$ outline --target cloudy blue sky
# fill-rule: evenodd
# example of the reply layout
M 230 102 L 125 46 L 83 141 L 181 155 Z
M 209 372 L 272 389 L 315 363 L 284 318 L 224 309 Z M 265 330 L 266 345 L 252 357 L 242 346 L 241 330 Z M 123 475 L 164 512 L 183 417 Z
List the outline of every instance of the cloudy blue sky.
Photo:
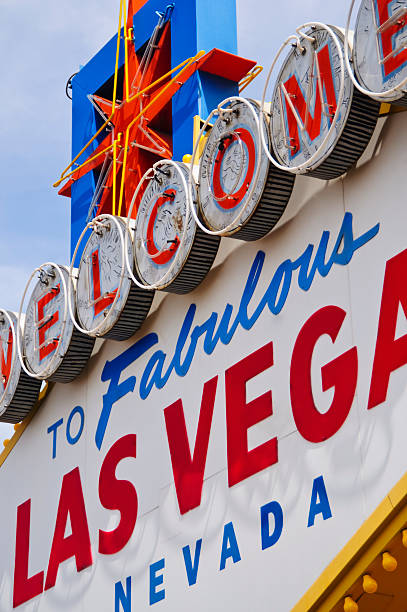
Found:
M 91 57 L 112 35 L 117 27 L 119 0 L 0 0 L 1 113 L 0 128 L 2 146 L 0 152 L 0 307 L 17 311 L 23 289 L 32 269 L 46 261 L 69 264 L 69 200 L 58 195 L 51 185 L 70 160 L 71 122 L 71 106 L 65 95 L 66 79 Z M 282 3 L 271 0 L 237 0 L 239 53 L 268 67 L 281 43 L 300 24 L 313 20 L 344 26 L 348 3 L 335 0 L 290 0 Z M 245 92 L 255 98 L 261 98 L 262 82 L 261 77 Z M 11 427 L 0 425 L 0 442 L 11 433 Z

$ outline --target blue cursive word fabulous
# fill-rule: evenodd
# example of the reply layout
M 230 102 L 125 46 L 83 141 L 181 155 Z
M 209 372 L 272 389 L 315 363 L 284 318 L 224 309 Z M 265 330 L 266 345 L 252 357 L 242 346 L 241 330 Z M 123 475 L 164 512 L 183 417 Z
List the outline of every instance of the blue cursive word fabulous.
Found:
M 239 327 L 249 331 L 255 324 L 266 308 L 274 315 L 279 314 L 286 303 L 293 279 L 293 273 L 298 270 L 297 283 L 304 292 L 310 289 L 317 273 L 323 277 L 327 276 L 334 265 L 346 266 L 352 259 L 354 253 L 377 235 L 380 227 L 379 223 L 355 239 L 353 229 L 353 215 L 346 212 L 335 244 L 329 256 L 327 252 L 330 235 L 330 231 L 324 231 L 317 249 L 314 244 L 309 244 L 301 255 L 295 260 L 288 259 L 282 262 L 275 272 L 267 289 L 257 305 L 252 304 L 254 294 L 263 270 L 265 255 L 264 251 L 258 251 L 251 267 L 237 311 L 231 304 L 226 304 L 222 316 L 215 312 L 201 324 L 194 324 L 197 308 L 196 304 L 191 304 L 186 314 L 171 359 L 163 350 L 157 349 L 151 356 L 141 376 L 139 386 L 139 395 L 142 400 L 146 399 L 153 388 L 162 389 L 174 373 L 181 377 L 186 376 L 194 359 L 199 339 L 203 336 L 203 348 L 206 354 L 211 355 L 215 350 L 219 342 L 225 345 L 229 344 Z M 155 333 L 148 333 L 128 349 L 111 361 L 107 361 L 102 372 L 101 381 L 111 381 L 103 399 L 103 405 L 95 436 L 96 447 L 101 449 L 108 422 L 113 405 L 127 394 L 134 391 L 136 386 L 136 376 L 131 376 L 120 382 L 120 377 L 123 371 L 153 347 L 159 344 L 159 336 Z M 188 343 L 185 358 L 181 357 Z M 250 305 L 252 314 L 247 314 Z

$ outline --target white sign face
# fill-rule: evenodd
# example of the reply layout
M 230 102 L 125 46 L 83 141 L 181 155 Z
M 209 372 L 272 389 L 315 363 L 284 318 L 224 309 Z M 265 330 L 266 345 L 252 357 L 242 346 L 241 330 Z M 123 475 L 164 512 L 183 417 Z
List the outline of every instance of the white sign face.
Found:
M 134 255 L 137 272 L 142 282 L 170 292 L 186 293 L 193 289 L 203 280 L 215 259 L 219 243 L 219 238 L 205 234 L 198 228 L 188 207 L 187 196 L 181 176 L 183 175 L 187 184 L 189 179 L 187 167 L 183 164 L 177 164 L 177 168 L 170 164 L 163 164 L 156 172 L 155 176 L 148 185 L 141 201 L 137 215 L 134 242 Z M 193 196 L 195 203 L 197 198 L 195 184 L 193 187 Z
M 151 285 L 158 283 L 167 274 L 163 285 L 168 286 L 180 272 L 187 258 L 195 236 L 196 226 L 191 213 L 187 214 L 187 197 L 180 175 L 181 171 L 188 181 L 188 176 L 185 166 L 180 164 L 178 171 L 171 165 L 161 167 L 154 178 L 150 181 L 141 201 L 137 217 L 134 243 L 136 267 L 142 282 Z
M 379 151 L 342 180 L 327 184 L 300 176 L 294 218 L 267 237 L 253 244 L 224 239 L 216 267 L 193 295 L 168 295 L 155 306 L 139 333 L 124 343 L 102 341 L 82 376 L 68 386 L 55 385 L 0 470 L 0 490 L 4 492 L 0 506 L 0 609 L 42 612 L 97 610 L 120 612 L 154 609 L 205 612 L 212 610 L 290 611 L 331 561 L 406 472 L 407 317 L 407 258 L 405 184 L 407 115 L 402 113 L 387 117 Z M 59 279 L 54 277 L 48 286 L 48 292 Z
M 104 336 L 122 340 L 131 337 L 139 327 L 147 314 L 155 292 L 147 292 L 135 286 L 127 273 L 125 259 L 123 262 L 123 250 L 126 246 L 125 236 L 126 226 L 122 219 L 116 218 L 122 232 L 112 219 L 105 218 L 92 233 L 84 249 L 79 267 L 76 296 L 77 312 L 80 325 L 85 330 L 96 336 Z M 128 236 L 127 245 L 127 257 L 131 263 L 133 256 L 133 244 L 130 236 Z M 131 313 L 126 312 L 131 307 Z
M 302 51 L 294 46 L 280 72 L 273 95 L 271 110 L 271 137 L 277 161 L 283 165 L 293 167 L 305 163 L 317 152 L 317 156 L 311 167 L 318 167 L 331 155 L 346 124 L 350 110 L 353 93 L 353 85 L 345 68 L 344 94 L 338 119 L 326 144 L 321 147 L 328 133 L 338 107 L 341 79 L 341 56 L 333 39 L 325 29 L 317 27 L 307 32 L 316 42 L 301 39 Z M 343 36 L 339 30 L 333 29 L 339 40 L 343 56 L 344 51 Z
M 17 332 L 18 334 L 17 318 L 14 313 L 6 311 L 0 310 L 0 422 L 17 423 L 23 420 L 29 413 L 36 401 L 41 387 L 41 382 L 27 376 L 22 370 L 18 356 L 17 345 Z
M 67 298 L 64 288 L 63 282 L 57 269 L 50 266 L 45 270 L 41 271 L 39 279 L 33 291 L 28 304 L 24 330 L 24 352 L 29 366 L 34 374 L 40 374 L 51 366 L 50 370 L 53 374 L 61 363 L 64 355 L 68 349 L 73 329 L 73 324 L 69 318 L 67 303 Z M 64 276 L 67 285 L 70 277 L 64 268 L 60 268 Z
M 97 229 L 93 231 L 84 249 L 78 271 L 77 292 L 77 313 L 80 324 L 87 330 L 92 330 L 107 317 L 117 293 L 122 272 L 122 243 L 119 230 L 115 223 L 110 220 L 105 220 Z M 122 288 L 117 301 L 105 324 L 99 328 L 98 333 L 103 336 L 117 322 L 127 298 L 132 284 L 127 274 L 124 275 Z M 128 255 L 130 262 L 132 257 L 132 242 L 128 240 Z M 118 219 L 123 231 L 125 231 L 125 224 Z
M 77 376 L 83 368 L 92 351 L 94 340 L 76 331 L 69 314 L 68 303 L 68 287 L 70 282 L 68 270 L 60 265 L 59 270 L 52 265 L 48 265 L 40 271 L 38 281 L 34 287 L 32 294 L 28 303 L 23 334 L 23 351 L 28 369 L 40 379 L 57 380 L 61 382 L 68 382 Z M 72 310 L 75 311 L 74 304 L 74 291 L 71 295 Z M 59 370 L 65 364 L 66 371 Z M 62 279 L 61 274 L 65 281 L 65 285 Z
M 354 49 L 354 66 L 358 80 L 363 87 L 372 92 L 384 93 L 389 91 L 389 96 L 380 98 L 381 101 L 395 101 L 399 103 L 407 90 L 407 85 L 403 86 L 403 90 L 390 91 L 407 79 L 407 7 L 404 2 L 389 0 L 362 0 L 359 10 L 355 32 Z
M 0 311 L 0 365 L 1 369 L 0 374 L 0 415 L 2 415 L 11 402 L 18 383 L 21 370 L 21 367 L 18 360 L 16 343 L 13 342 L 13 329 L 8 318 Z M 17 328 L 16 323 L 16 316 L 12 313 L 8 313 L 14 327 L 15 333 Z
M 282 214 L 291 194 L 294 178 L 289 173 L 284 174 L 271 166 L 267 157 L 263 154 L 258 126 L 247 103 L 233 101 L 227 110 L 231 111 L 219 117 L 210 132 L 200 161 L 199 180 L 199 194 L 200 210 L 205 224 L 211 231 L 222 231 L 232 226 L 226 233 L 240 239 L 248 240 L 259 239 L 268 233 Z M 263 132 L 270 147 L 269 129 L 268 122 L 263 114 Z M 269 210 L 262 210 L 261 220 L 256 221 L 252 218 L 259 206 L 265 207 L 269 203 Z M 251 221 L 255 221 L 255 227 L 247 232 L 242 230 Z M 252 107 L 258 118 L 260 114 L 258 104 L 253 102 Z M 272 185 L 273 175 L 278 175 L 279 181 Z M 278 206 L 272 206 L 276 204 L 278 198 Z

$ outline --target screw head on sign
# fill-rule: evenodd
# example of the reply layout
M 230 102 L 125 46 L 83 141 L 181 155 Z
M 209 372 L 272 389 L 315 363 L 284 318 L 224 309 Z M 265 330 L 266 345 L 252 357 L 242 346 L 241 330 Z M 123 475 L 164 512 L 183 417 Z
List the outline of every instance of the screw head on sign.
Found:
M 396 570 L 397 566 L 397 560 L 388 552 L 384 552 L 382 556 L 382 565 L 384 570 L 388 572 L 392 572 Z

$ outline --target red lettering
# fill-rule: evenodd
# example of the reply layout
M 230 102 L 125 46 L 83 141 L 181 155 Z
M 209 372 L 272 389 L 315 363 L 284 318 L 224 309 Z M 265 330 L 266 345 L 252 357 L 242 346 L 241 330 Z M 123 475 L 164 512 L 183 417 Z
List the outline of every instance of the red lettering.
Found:
M 352 405 L 356 389 L 358 370 L 358 359 L 356 346 L 322 367 L 321 372 L 323 392 L 333 387 L 335 391 L 332 403 L 328 411 L 323 414 L 317 410 L 313 397 L 311 379 L 311 362 L 315 346 L 319 338 L 326 334 L 335 342 L 347 313 L 341 308 L 334 306 L 328 306 L 319 310 L 311 316 L 301 329 L 294 347 L 291 364 L 290 379 L 290 387 L 293 416 L 299 433 L 307 440 L 314 443 L 319 443 L 333 436 L 341 427 L 345 421 Z
M 30 526 L 31 498 L 17 508 L 16 542 L 15 555 L 14 581 L 13 594 L 13 608 L 14 608 L 30 600 L 43 592 L 43 588 L 44 572 L 42 571 L 29 578 L 28 574 L 29 558 Z
M 171 204 L 175 201 L 176 193 L 175 189 L 170 189 L 157 199 L 149 219 L 147 230 L 147 250 L 156 265 L 165 265 L 171 260 L 178 248 L 181 241 L 177 235 L 174 240 L 167 249 L 160 250 L 156 247 L 154 237 L 154 229 L 159 208 L 161 207 L 169 201 Z
M 45 590 L 51 589 L 55 585 L 60 564 L 74 556 L 78 573 L 92 564 L 92 556 L 88 525 L 79 469 L 76 468 L 64 476 L 61 491 L 53 539 L 45 584 Z M 65 537 L 68 515 L 70 519 L 72 534 Z
M 216 158 L 214 163 L 213 180 L 213 192 L 218 201 L 218 205 L 227 210 L 234 208 L 243 200 L 247 193 L 249 186 L 253 179 L 255 168 L 256 152 L 254 140 L 250 132 L 244 128 L 240 127 L 232 134 L 224 139 L 222 146 L 219 146 Z M 221 172 L 223 162 L 229 148 L 237 143 L 239 138 L 247 148 L 247 169 L 246 174 L 241 182 L 241 187 L 228 197 L 222 185 Z
M 400 303 L 407 318 L 407 288 L 405 280 L 407 271 L 407 249 L 403 252 L 389 260 L 386 266 L 377 337 L 368 405 L 369 410 L 386 400 L 389 382 L 391 373 L 407 363 L 407 334 L 395 340 L 399 305 Z
M 389 57 L 396 49 L 395 45 L 397 40 L 397 34 L 401 32 L 406 26 L 406 11 L 404 11 L 396 22 L 388 24 L 379 35 L 381 44 L 382 61 L 385 60 L 383 64 L 384 68 L 384 73 L 386 77 L 402 66 L 407 60 L 407 49 L 402 45 L 399 52 Z M 377 7 L 377 11 L 379 19 L 378 27 L 382 26 L 390 19 L 391 15 L 389 12 L 389 5 L 393 4 L 393 0 L 374 0 Z
M 5 389 L 8 382 L 11 370 L 12 362 L 13 339 L 12 329 L 10 325 L 9 330 L 8 338 L 6 344 L 7 349 L 4 352 L 3 345 L 3 341 L 0 341 L 1 352 L 0 353 L 0 362 L 2 378 L 2 383 Z
M 99 254 L 99 250 L 95 250 L 91 255 L 92 269 L 93 293 L 94 313 L 95 317 L 105 310 L 114 300 L 118 289 L 116 289 L 110 293 L 105 296 L 101 296 L 100 268 Z
M 110 532 L 99 530 L 99 552 L 103 554 L 114 554 L 122 550 L 129 540 L 134 530 L 138 513 L 138 500 L 137 493 L 134 487 L 129 481 L 117 479 L 115 474 L 118 463 L 128 457 L 136 458 L 136 444 L 137 438 L 135 434 L 129 434 L 115 442 L 106 455 L 101 468 L 99 480 L 99 498 L 104 508 L 111 510 L 119 510 L 121 517 L 118 526 Z
M 48 341 L 46 339 L 45 332 L 58 322 L 59 318 L 59 311 L 57 311 L 48 317 L 45 316 L 44 309 L 60 292 L 60 284 L 56 288 L 52 289 L 39 300 L 37 304 L 38 314 L 38 321 L 37 325 L 39 344 L 39 360 L 41 361 L 55 350 L 58 342 L 58 338 Z
M 227 443 L 228 471 L 228 479 L 230 487 L 278 462 L 278 443 L 276 437 L 249 451 L 248 446 L 247 432 L 249 428 L 269 417 L 273 414 L 272 403 L 272 395 L 270 391 L 248 403 L 246 401 L 246 382 L 253 378 L 273 365 L 273 343 L 269 343 L 228 369 L 225 374 L 226 401 Z
M 288 97 L 299 116 L 303 125 L 306 130 L 311 141 L 313 141 L 321 134 L 321 121 L 323 112 L 325 113 L 322 100 L 325 92 L 328 111 L 327 115 L 330 123 L 337 110 L 337 103 L 328 43 L 315 55 L 315 62 L 319 65 L 316 67 L 312 66 L 312 70 L 319 70 L 320 79 L 315 79 L 316 83 L 314 115 L 312 117 L 309 106 L 310 100 L 306 100 L 296 76 L 292 75 L 284 84 L 286 94 L 282 90 L 282 97 L 285 101 L 285 106 L 290 139 L 290 145 L 293 156 L 300 150 L 300 142 L 299 127 L 293 111 L 286 97 Z
M 164 410 L 167 434 L 178 502 L 181 515 L 200 505 L 206 461 L 213 414 L 218 378 L 214 377 L 204 385 L 195 445 L 192 459 L 188 438 L 182 400 L 178 400 Z

